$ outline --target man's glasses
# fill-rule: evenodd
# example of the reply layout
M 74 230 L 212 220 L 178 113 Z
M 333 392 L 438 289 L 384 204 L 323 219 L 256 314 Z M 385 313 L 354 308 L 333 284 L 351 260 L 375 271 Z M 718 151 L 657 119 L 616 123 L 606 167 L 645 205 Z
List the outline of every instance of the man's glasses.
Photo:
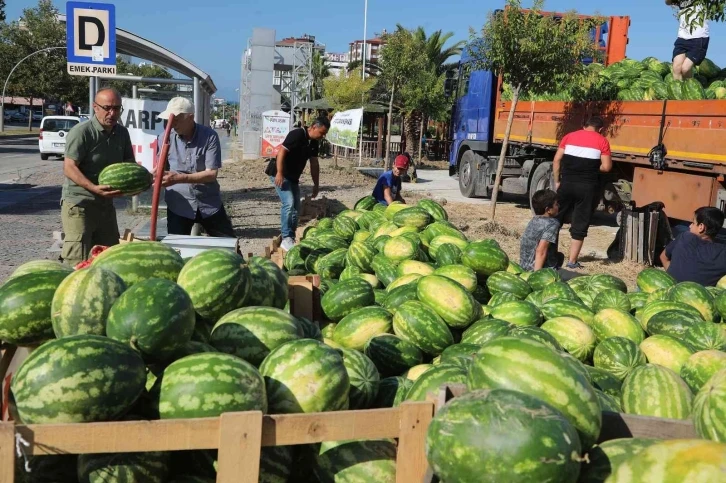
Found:
M 122 113 L 124 109 L 122 105 L 118 105 L 108 106 L 100 105 L 96 103 L 94 103 L 96 106 L 102 109 L 106 112 L 111 112 L 109 111 L 114 110 L 119 113 Z

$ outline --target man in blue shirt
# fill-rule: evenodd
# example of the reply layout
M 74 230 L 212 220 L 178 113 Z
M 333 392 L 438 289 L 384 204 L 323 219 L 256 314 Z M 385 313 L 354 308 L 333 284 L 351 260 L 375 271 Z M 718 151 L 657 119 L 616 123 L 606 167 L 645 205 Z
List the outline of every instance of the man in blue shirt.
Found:
M 217 133 L 206 125 L 197 124 L 194 120 L 194 107 L 191 100 L 181 97 L 171 99 L 166 110 L 158 116 L 162 119 L 168 119 L 170 114 L 174 114 L 169 148 L 167 170 L 164 174 L 162 185 L 166 188 L 165 197 L 167 208 L 167 225 L 169 234 L 190 235 L 194 224 L 200 223 L 208 235 L 218 237 L 235 237 L 234 230 L 222 203 L 220 188 L 217 178 L 218 170 L 222 167 L 220 143 Z M 162 146 L 163 134 L 158 137 L 158 157 Z
M 409 159 L 404 155 L 400 155 L 396 157 L 392 170 L 384 172 L 379 178 L 373 191 L 372 196 L 380 203 L 389 205 L 395 201 L 405 202 L 401 195 L 401 177 L 407 172 L 409 165 Z
M 691 281 L 706 286 L 714 286 L 726 273 L 726 245 L 715 242 L 715 238 L 724 224 L 724 214 L 716 207 L 703 207 L 696 210 L 693 222 L 690 226 L 688 231 L 681 234 L 665 248 L 660 257 L 662 263 L 667 272 L 679 282 Z

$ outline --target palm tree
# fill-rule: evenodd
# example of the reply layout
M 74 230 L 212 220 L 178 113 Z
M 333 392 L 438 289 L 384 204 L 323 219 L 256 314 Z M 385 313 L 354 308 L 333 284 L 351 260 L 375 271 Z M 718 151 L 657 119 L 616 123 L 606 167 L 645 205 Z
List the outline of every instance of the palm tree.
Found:
M 326 77 L 330 76 L 330 72 L 329 68 L 320 52 L 314 50 L 312 60 L 312 75 L 313 79 L 312 100 L 315 100 L 323 98 L 324 92 L 324 85 L 323 81 Z

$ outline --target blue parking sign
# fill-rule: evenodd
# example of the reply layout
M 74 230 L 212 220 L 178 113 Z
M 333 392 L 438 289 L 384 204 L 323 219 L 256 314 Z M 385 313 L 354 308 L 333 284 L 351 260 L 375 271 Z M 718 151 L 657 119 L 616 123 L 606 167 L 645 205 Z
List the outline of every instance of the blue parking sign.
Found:
M 116 36 L 115 5 L 111 4 L 80 2 L 69 1 L 66 5 L 67 47 L 67 57 L 68 73 L 72 75 L 94 76 L 104 74 L 116 74 Z

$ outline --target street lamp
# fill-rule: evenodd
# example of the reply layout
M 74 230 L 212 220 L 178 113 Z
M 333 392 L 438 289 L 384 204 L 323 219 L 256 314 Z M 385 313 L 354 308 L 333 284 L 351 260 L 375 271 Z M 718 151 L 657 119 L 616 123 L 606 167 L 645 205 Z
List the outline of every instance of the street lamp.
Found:
M 363 39 L 362 62 L 362 67 L 363 65 L 362 74 L 362 79 L 365 80 L 366 64 L 367 44 L 366 39 L 367 41 L 367 20 L 368 0 L 365 0 L 364 9 L 364 34 Z

